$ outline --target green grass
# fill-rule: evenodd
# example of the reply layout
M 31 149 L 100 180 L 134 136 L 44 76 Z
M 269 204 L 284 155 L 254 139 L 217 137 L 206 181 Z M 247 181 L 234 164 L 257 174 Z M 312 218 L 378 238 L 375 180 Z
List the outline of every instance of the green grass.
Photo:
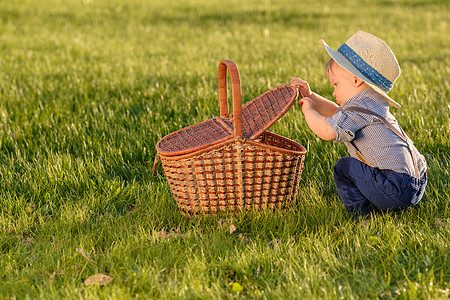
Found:
M 127 299 L 131 298 L 196 299 L 248 298 L 267 299 L 359 299 L 363 298 L 448 299 L 450 276 L 449 244 L 450 230 L 449 190 L 450 164 L 449 83 L 450 67 L 448 1 L 241 1 L 197 0 L 191 1 L 85 0 L 43 1 L 17 0 L 0 2 L 0 298 Z M 314 90 L 330 98 L 332 90 L 323 71 L 327 55 L 317 41 L 322 38 L 335 49 L 357 30 L 365 30 L 383 38 L 395 52 L 402 68 L 402 74 L 391 95 L 404 107 L 392 111 L 429 163 L 429 182 L 424 199 L 416 207 L 397 213 L 376 215 L 368 222 L 350 219 L 336 194 L 332 177 L 332 165 L 347 152 L 344 146 L 317 139 L 308 128 L 298 107 L 294 107 L 272 127 L 272 131 L 300 142 L 308 151 L 298 195 L 290 210 L 188 219 L 181 216 L 164 177 L 153 178 L 151 174 L 156 142 L 168 133 L 218 115 L 217 86 L 217 66 L 222 59 L 233 59 L 239 66 L 244 103 L 278 84 L 287 83 L 293 74 L 307 79 Z M 84 286 L 84 280 L 99 272 L 115 278 L 107 286 Z M 238 228 L 233 234 L 229 233 L 230 224 Z M 86 258 L 76 249 L 82 249 L 93 261 Z

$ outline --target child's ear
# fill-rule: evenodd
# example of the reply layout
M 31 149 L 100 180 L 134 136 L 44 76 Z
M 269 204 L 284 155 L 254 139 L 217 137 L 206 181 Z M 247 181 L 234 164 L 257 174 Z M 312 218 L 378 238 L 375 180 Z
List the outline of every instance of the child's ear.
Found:
M 359 78 L 355 76 L 354 77 L 354 83 L 355 87 L 360 87 L 363 83 L 364 85 L 364 81 Z

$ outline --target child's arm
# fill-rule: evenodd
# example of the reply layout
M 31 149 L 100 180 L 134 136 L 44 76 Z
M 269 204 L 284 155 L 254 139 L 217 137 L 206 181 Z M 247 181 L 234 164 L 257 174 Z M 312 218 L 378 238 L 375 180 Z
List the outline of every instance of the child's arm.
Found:
M 307 97 L 300 99 L 299 103 L 302 107 L 302 111 L 305 117 L 306 122 L 310 128 L 316 135 L 322 139 L 327 140 L 334 140 L 338 137 L 336 133 L 327 122 L 327 117 L 320 114 L 316 109 L 316 102 Z
M 336 112 L 339 107 L 337 104 L 313 92 L 308 98 L 313 100 L 315 103 L 317 112 L 326 117 L 332 117 Z
M 339 106 L 335 103 L 311 91 L 309 84 L 305 81 L 299 78 L 295 77 L 291 77 L 291 82 L 290 80 L 291 85 L 297 87 L 300 91 L 303 97 L 309 98 L 315 102 L 315 108 L 317 112 L 323 116 L 328 117 L 332 117 L 336 112 Z

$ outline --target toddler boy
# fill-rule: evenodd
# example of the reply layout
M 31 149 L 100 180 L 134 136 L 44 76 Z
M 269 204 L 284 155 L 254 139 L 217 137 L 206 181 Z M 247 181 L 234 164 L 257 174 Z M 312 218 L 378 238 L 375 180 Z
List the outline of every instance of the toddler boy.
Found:
M 322 40 L 320 41 L 331 57 L 326 66 L 326 73 L 334 89 L 333 95 L 336 99 L 337 104 L 311 91 L 308 82 L 293 76 L 290 83 L 301 91 L 302 98 L 299 102 L 306 121 L 311 130 L 322 139 L 345 143 L 351 156 L 341 158 L 336 164 L 333 171 L 334 179 L 338 193 L 346 208 L 353 216 L 367 215 L 373 210 L 392 211 L 404 209 L 418 203 L 422 197 L 427 183 L 426 168 L 426 161 L 403 131 L 395 118 L 389 111 L 389 106 L 399 107 L 401 106 L 387 95 L 400 74 L 400 67 L 394 54 L 384 41 L 368 33 L 360 31 L 351 37 L 335 52 Z

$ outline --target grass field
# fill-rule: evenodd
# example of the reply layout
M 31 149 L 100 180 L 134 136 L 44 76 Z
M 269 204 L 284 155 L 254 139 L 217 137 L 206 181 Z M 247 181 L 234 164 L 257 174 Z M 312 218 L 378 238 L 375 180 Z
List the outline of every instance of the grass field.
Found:
M 450 146 L 450 67 L 449 2 L 445 0 L 377 1 L 320 1 L 122 0 L 15 0 L 0 2 L 0 298 L 10 299 L 129 299 L 133 298 L 192 299 L 252 298 L 259 299 L 448 299 L 450 295 L 450 212 L 449 208 Z M 403 212 L 376 215 L 368 221 L 350 219 L 336 194 L 331 168 L 346 151 L 345 146 L 318 140 L 307 127 L 299 107 L 293 107 L 270 130 L 299 142 L 308 149 L 298 195 L 289 210 L 188 219 L 180 215 L 165 177 L 152 177 L 151 170 L 158 140 L 173 131 L 218 115 L 217 66 L 223 58 L 237 62 L 241 75 L 243 102 L 247 102 L 272 87 L 288 82 L 292 75 L 304 77 L 315 91 L 331 98 L 332 88 L 325 77 L 324 66 L 328 56 L 318 42 L 322 38 L 335 49 L 357 30 L 366 30 L 384 39 L 396 54 L 403 72 L 390 95 L 404 106 L 391 110 L 427 159 L 429 182 L 425 196 L 419 205 Z M 100 273 L 113 277 L 112 282 L 103 286 L 83 284 L 87 278 Z

